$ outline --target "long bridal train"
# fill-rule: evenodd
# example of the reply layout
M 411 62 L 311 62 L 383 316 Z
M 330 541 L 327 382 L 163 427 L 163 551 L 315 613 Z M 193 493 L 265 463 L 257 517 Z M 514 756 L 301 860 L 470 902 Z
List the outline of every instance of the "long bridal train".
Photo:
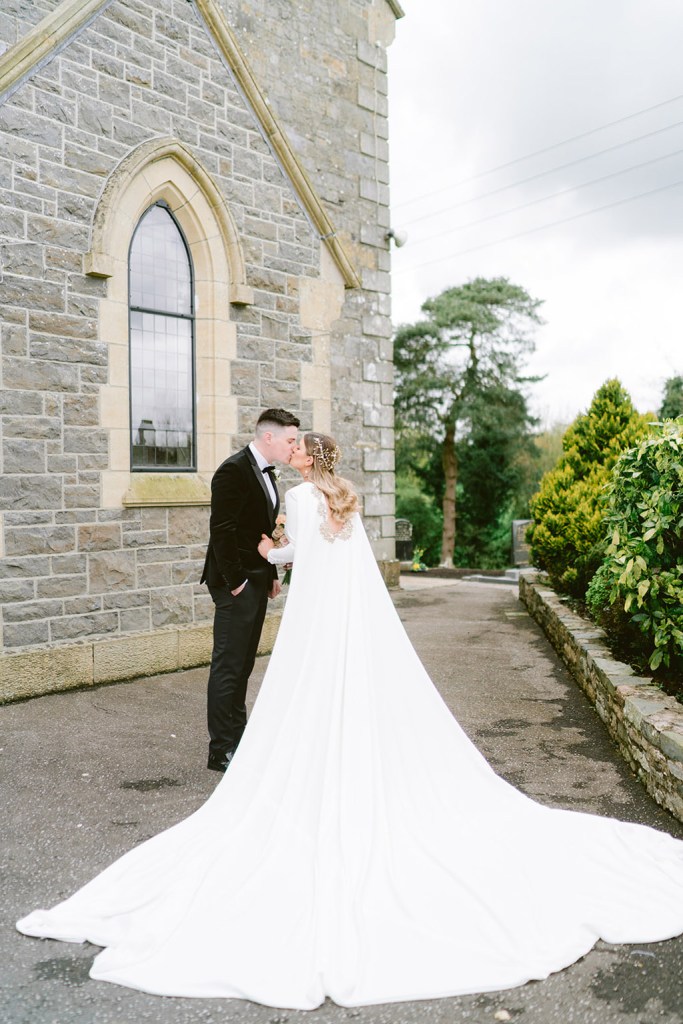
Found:
M 547 976 L 585 954 L 600 937 L 612 943 L 657 941 L 683 932 L 683 843 L 647 827 L 540 806 L 497 777 L 454 720 L 419 662 L 388 596 L 358 515 L 344 538 L 326 535 L 322 494 L 306 482 L 287 495 L 288 531 L 296 546 L 295 571 L 277 643 L 245 735 L 228 770 L 212 796 L 195 814 L 126 854 L 61 905 L 30 914 L 17 925 L 26 934 L 105 946 L 93 963 L 92 977 L 164 995 L 243 998 L 278 1007 L 313 1009 L 328 996 L 343 1007 L 504 989 Z

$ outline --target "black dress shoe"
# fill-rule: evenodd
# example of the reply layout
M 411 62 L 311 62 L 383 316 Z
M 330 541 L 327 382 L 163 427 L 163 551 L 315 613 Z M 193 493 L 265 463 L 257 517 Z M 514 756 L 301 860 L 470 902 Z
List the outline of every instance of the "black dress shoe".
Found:
M 208 759 L 207 766 L 208 769 L 224 773 L 226 770 L 232 759 L 234 752 L 228 752 L 215 754 L 210 752 Z

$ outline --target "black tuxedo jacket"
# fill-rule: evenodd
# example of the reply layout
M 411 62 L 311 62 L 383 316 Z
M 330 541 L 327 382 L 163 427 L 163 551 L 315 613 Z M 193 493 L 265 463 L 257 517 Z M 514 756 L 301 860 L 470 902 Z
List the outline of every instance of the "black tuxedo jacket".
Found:
M 213 587 L 229 586 L 231 590 L 237 589 L 247 578 L 261 578 L 270 582 L 277 577 L 277 569 L 260 556 L 257 550 L 262 534 L 272 535 L 279 504 L 273 506 L 264 476 L 250 449 L 246 447 L 223 462 L 212 477 L 211 492 L 210 538 L 201 582 Z

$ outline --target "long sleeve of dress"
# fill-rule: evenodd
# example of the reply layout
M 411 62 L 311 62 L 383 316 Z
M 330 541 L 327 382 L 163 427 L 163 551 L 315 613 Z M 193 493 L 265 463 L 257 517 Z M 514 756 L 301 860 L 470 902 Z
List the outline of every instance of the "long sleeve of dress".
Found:
M 268 552 L 267 561 L 272 564 L 284 564 L 294 562 L 294 553 L 296 532 L 297 516 L 297 503 L 295 494 L 291 490 L 285 495 L 286 507 L 286 511 L 285 534 L 289 542 L 286 546 L 280 547 L 275 547 Z

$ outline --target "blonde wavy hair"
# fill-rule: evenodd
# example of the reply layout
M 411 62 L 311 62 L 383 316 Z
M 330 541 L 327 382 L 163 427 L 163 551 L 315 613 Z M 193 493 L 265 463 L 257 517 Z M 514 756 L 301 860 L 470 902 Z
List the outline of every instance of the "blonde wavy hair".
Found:
M 311 456 L 313 460 L 308 479 L 325 495 L 332 519 L 344 524 L 359 508 L 359 500 L 352 484 L 344 478 L 336 475 L 335 468 L 341 457 L 341 450 L 332 437 L 318 432 L 310 432 L 303 435 L 304 447 L 307 455 Z

